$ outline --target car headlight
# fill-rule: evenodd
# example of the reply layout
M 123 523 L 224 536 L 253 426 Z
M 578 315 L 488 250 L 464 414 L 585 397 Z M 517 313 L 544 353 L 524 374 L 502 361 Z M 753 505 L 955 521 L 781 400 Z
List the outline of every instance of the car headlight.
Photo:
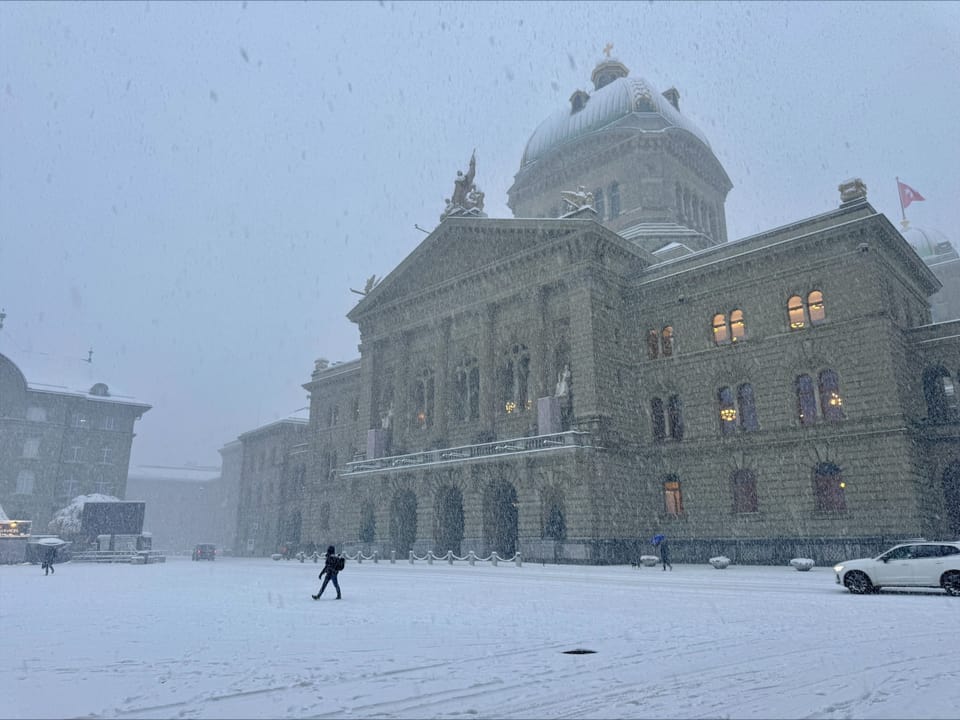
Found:
M 834 571 L 839 574 L 843 571 L 844 567 L 842 564 L 839 564 L 834 566 Z

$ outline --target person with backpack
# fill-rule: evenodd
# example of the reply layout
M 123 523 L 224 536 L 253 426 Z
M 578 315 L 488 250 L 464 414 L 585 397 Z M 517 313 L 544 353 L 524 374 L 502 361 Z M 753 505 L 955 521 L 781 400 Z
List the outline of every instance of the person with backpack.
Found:
M 45 571 L 45 575 L 55 573 L 54 566 L 54 561 L 56 558 L 57 548 L 52 546 L 45 548 L 41 566 Z
M 652 540 L 652 544 L 659 549 L 661 563 L 663 571 L 667 571 L 668 566 L 672 572 L 672 564 L 669 557 L 669 548 L 666 536 L 663 534 L 656 534 Z
M 317 594 L 311 595 L 314 600 L 318 600 L 322 595 L 328 583 L 331 580 L 337 592 L 336 599 L 341 599 L 341 590 L 338 581 L 338 573 L 345 567 L 345 559 L 341 556 L 335 555 L 335 547 L 332 545 L 327 548 L 325 559 L 325 566 L 317 578 L 323 580 L 321 587 Z

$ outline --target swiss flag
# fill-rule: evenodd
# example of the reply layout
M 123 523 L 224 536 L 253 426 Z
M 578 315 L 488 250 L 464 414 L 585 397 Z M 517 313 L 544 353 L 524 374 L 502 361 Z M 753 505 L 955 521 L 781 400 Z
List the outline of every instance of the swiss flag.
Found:
M 924 201 L 925 199 L 921 194 L 914 189 L 898 180 L 898 187 L 901 205 L 904 210 L 908 206 L 915 201 Z

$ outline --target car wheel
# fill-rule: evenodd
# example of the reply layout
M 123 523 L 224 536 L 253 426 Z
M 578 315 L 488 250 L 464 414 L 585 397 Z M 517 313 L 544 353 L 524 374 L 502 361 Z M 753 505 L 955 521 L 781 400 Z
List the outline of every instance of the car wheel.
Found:
M 941 585 L 948 594 L 952 596 L 960 596 L 960 572 L 955 571 L 951 571 L 944 574 L 941 579 Z
M 849 571 L 844 578 L 844 586 L 853 594 L 865 594 L 870 593 L 873 589 L 873 585 L 866 574 L 860 571 Z

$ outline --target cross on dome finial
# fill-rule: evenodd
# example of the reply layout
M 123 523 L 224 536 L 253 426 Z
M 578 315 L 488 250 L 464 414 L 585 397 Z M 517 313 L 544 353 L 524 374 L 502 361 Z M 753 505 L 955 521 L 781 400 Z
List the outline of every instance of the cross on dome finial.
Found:
M 612 43 L 608 42 L 603 49 L 603 53 L 605 54 L 607 58 L 610 58 L 612 49 L 614 47 Z

